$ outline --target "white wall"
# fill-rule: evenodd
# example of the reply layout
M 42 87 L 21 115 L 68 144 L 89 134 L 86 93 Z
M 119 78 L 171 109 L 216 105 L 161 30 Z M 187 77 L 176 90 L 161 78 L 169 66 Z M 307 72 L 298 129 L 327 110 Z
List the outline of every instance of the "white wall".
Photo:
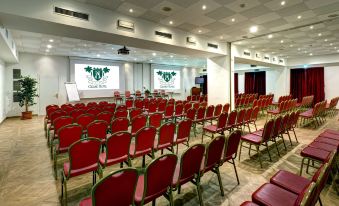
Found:
M 339 66 L 330 66 L 324 68 L 325 89 L 325 99 L 329 100 L 327 101 L 329 102 L 332 98 L 337 97 L 339 96 L 338 84 L 339 78 Z M 337 107 L 338 108 L 339 108 L 338 104 Z
M 5 64 L 0 58 L 0 124 L 6 117 L 5 98 Z

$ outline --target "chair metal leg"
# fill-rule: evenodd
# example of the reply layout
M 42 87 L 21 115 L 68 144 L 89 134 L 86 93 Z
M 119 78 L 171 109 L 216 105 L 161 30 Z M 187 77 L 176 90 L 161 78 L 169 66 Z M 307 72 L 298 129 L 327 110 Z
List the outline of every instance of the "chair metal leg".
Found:
M 224 192 L 221 178 L 219 169 L 217 166 L 216 171 L 218 178 L 219 185 L 221 193 L 221 196 L 224 196 Z
M 142 164 L 143 169 L 145 166 L 145 155 L 143 155 Z
M 287 150 L 287 149 L 284 138 L 283 139 L 283 135 L 281 135 L 281 137 L 285 150 L 286 152 Z M 279 135 L 278 136 L 279 138 Z
M 288 136 L 291 146 L 293 146 L 291 138 L 289 132 L 287 131 L 286 133 Z
M 272 160 L 271 155 L 269 151 L 268 144 L 269 143 L 265 142 L 266 147 L 270 160 L 271 162 Z
M 252 144 L 250 144 L 248 153 L 249 157 L 251 157 L 250 152 L 251 152 L 251 148 Z
M 296 135 L 295 129 L 292 127 L 292 130 L 293 132 L 297 143 L 299 143 L 299 142 Z
M 256 146 L 259 160 L 260 164 L 261 169 L 262 167 L 261 153 L 259 147 L 259 145 Z
M 204 129 L 202 132 L 202 138 L 201 136 L 202 140 L 201 138 L 201 143 L 203 143 L 203 137 L 205 133 Z
M 156 200 L 153 200 L 152 202 L 152 206 L 156 206 Z
M 320 196 L 320 193 L 318 199 L 320 206 L 323 206 Z
M 277 142 L 275 138 L 273 138 L 274 143 L 279 157 L 280 157 L 280 153 L 278 147 Z
M 240 184 L 240 183 L 237 171 L 234 159 L 232 157 L 232 162 L 236 176 L 238 185 Z
M 241 154 L 242 146 L 243 141 L 241 139 L 240 141 L 240 145 L 239 154 L 238 161 L 240 161 Z
M 303 176 L 302 175 L 304 163 L 305 158 L 303 158 L 301 162 L 301 168 L 300 166 L 299 176 Z
M 172 189 L 170 187 L 169 191 L 169 195 L 168 193 L 169 197 L 170 206 L 174 206 L 173 197 Z

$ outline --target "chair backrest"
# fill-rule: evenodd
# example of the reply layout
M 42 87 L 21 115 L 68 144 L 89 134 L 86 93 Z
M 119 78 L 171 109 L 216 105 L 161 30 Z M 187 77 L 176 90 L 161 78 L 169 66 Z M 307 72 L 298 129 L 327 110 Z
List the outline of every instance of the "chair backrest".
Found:
M 81 109 L 77 109 L 73 110 L 70 114 L 70 115 L 73 119 L 75 121 L 80 115 L 85 114 L 85 111 Z
M 193 106 L 194 109 L 198 110 L 199 109 L 200 103 L 194 103 Z
M 228 113 L 230 106 L 230 105 L 231 104 L 227 103 L 223 106 L 223 110 L 221 111 L 226 112 Z
M 80 126 L 82 125 L 74 124 L 70 124 L 72 125 L 66 125 L 62 127 L 58 130 L 59 146 L 59 148 L 67 148 L 72 144 L 80 139 L 82 135 L 82 130 L 84 129 Z
M 281 131 L 285 131 L 287 129 L 289 120 L 289 114 L 288 113 L 286 114 L 282 117 Z
M 262 137 L 262 142 L 265 142 L 269 140 L 272 136 L 273 129 L 274 125 L 274 119 L 271 119 L 267 121 L 264 126 Z
M 85 169 L 83 168 L 89 167 L 95 165 L 99 166 L 99 157 L 101 145 L 101 141 L 99 139 L 93 138 L 86 138 L 88 139 L 80 140 L 72 144 L 69 149 L 69 155 L 70 165 L 68 174 L 70 175 L 72 170 Z M 96 170 L 98 168 L 92 168 Z
M 206 153 L 204 167 L 204 172 L 206 172 L 210 170 L 216 166 L 221 163 L 222 155 L 223 149 L 224 151 L 225 141 L 225 137 L 223 136 L 217 136 L 209 143 L 206 149 Z
M 187 112 L 186 114 L 186 118 L 193 120 L 195 119 L 196 111 L 194 108 L 190 108 Z
M 224 161 L 226 161 L 232 158 L 236 158 L 236 157 L 241 136 L 241 131 L 239 130 L 235 130 L 227 137 L 226 138 L 225 143 L 224 158 L 223 156 Z
M 80 109 L 86 106 L 85 105 L 84 103 L 76 103 L 74 106 L 75 108 Z
M 127 110 L 117 110 L 114 114 L 114 118 L 127 118 L 128 114 Z
M 158 143 L 157 147 L 163 145 L 169 144 L 172 145 L 173 143 L 175 134 L 176 126 L 173 122 L 169 122 L 162 125 L 159 130 L 159 134 Z
M 243 109 L 238 112 L 236 120 L 237 124 L 242 124 L 245 116 L 246 110 L 247 109 Z
M 228 125 L 235 125 L 236 124 L 237 112 L 238 111 L 234 110 L 228 115 L 227 124 Z
M 160 112 L 164 112 L 165 111 L 167 102 L 163 101 L 160 101 L 158 105 L 158 111 Z
M 86 113 L 91 114 L 95 116 L 99 114 L 99 113 L 103 111 L 99 108 L 97 107 L 93 107 L 89 108 L 86 112 Z
M 117 112 L 119 110 L 127 110 L 127 109 L 126 105 L 118 105 L 116 108 Z
M 98 120 L 91 122 L 87 127 L 87 136 L 90 137 L 101 139 L 106 139 L 107 132 L 109 125 L 106 121 L 102 120 Z
M 180 121 L 177 128 L 177 140 L 187 139 L 187 141 L 189 140 L 192 123 L 192 120 L 190 119 L 185 119 L 181 121 Z
M 112 120 L 111 124 L 110 128 L 111 126 L 111 133 L 113 134 L 117 132 L 126 131 L 128 131 L 129 124 L 129 120 L 126 118 L 116 118 Z
M 132 99 L 127 99 L 125 103 L 126 107 L 129 109 L 133 107 L 134 100 Z
M 97 107 L 99 105 L 95 102 L 91 102 L 87 103 L 87 105 L 88 108 L 94 107 Z
M 59 117 L 63 116 L 67 116 L 68 115 L 67 112 L 66 112 L 62 110 L 58 110 L 54 111 L 53 113 L 51 113 L 50 117 L 51 115 L 50 119 L 53 124 L 54 120 L 58 118 Z
M 179 103 L 180 104 L 176 104 L 175 109 L 175 115 L 182 115 L 183 113 L 183 104 Z
M 153 113 L 157 111 L 157 104 L 154 100 L 154 102 L 152 102 L 149 104 L 148 111 L 149 113 Z
M 168 189 L 170 189 L 174 174 L 177 162 L 177 156 L 173 154 L 166 154 L 152 161 L 147 167 L 145 171 L 145 180 L 143 200 L 141 204 L 142 205 L 143 205 L 162 195 L 166 193 Z
M 156 128 L 152 127 L 143 127 L 136 133 L 135 142 L 135 149 L 134 154 L 137 153 L 139 152 L 137 151 L 147 151 L 147 150 L 151 151 L 154 147 L 154 142 L 156 134 Z
M 138 173 L 137 169 L 133 168 L 124 168 L 111 173 L 98 182 L 92 189 L 92 205 L 98 205 L 96 206 L 105 205 L 111 203 L 115 205 L 133 205 L 134 201 L 134 196 L 137 184 L 138 177 Z
M 87 128 L 88 124 L 89 124 L 95 120 L 95 116 L 91 114 L 84 114 L 82 115 L 81 115 L 77 118 L 76 123 L 80 124 L 83 128 L 85 131 Z
M 117 132 L 112 134 L 111 136 L 107 138 L 106 145 L 106 157 L 105 164 L 111 160 L 115 160 L 120 158 L 124 158 L 128 159 L 129 155 L 129 150 L 132 138 L 130 133 L 128 132 L 124 132 L 120 131 L 122 132 Z
M 217 128 L 220 129 L 224 129 L 226 125 L 227 121 L 228 113 L 224 112 L 223 113 L 219 115 L 217 124 Z
M 61 109 L 64 111 L 68 114 L 70 114 L 73 110 L 77 109 L 72 106 L 66 105 L 68 106 L 65 106 Z
M 66 111 L 68 108 L 73 108 L 73 105 L 71 104 L 62 104 L 60 107 L 61 109 Z
M 130 110 L 129 115 L 130 120 L 131 120 L 135 117 L 141 114 L 142 114 L 142 110 L 140 108 L 137 108 Z
M 245 113 L 244 120 L 244 122 L 246 122 L 250 121 L 253 110 L 253 108 L 248 108 Z
M 257 105 L 256 107 L 254 107 L 251 115 L 251 119 L 252 121 L 256 121 L 259 113 L 260 109 Z
M 166 105 L 168 106 L 166 107 L 164 115 L 167 117 L 169 117 L 173 116 L 174 110 L 174 105 L 172 104 L 168 104 L 170 105 Z
M 73 122 L 73 118 L 69 116 L 63 116 L 59 117 L 53 121 L 53 124 L 56 134 L 58 130 L 62 127 L 66 125 L 72 124 Z
M 138 99 L 134 101 L 134 104 L 135 108 L 142 109 L 143 109 L 144 105 L 144 104 L 143 100 Z
M 199 109 L 197 111 L 196 120 L 203 120 L 205 118 L 205 114 L 206 108 L 204 107 L 199 107 Z
M 222 110 L 222 105 L 221 104 L 217 104 L 215 107 L 214 114 L 215 117 L 219 116 L 221 114 Z
M 188 110 L 192 108 L 192 104 L 191 103 L 188 103 L 184 104 L 184 113 L 187 113 Z
M 206 110 L 206 113 L 205 118 L 209 118 L 213 117 L 214 111 L 214 105 L 209 105 Z
M 100 113 L 97 115 L 97 120 L 102 120 L 106 122 L 108 124 L 110 124 L 113 117 L 113 113 L 105 111 Z
M 48 119 L 51 119 L 51 114 L 58 110 L 62 111 L 59 107 L 55 106 L 50 107 L 46 108 L 46 114 Z
M 114 113 L 116 109 L 116 104 L 114 103 L 112 103 L 103 107 L 103 111 L 105 111 L 110 112 L 114 114 Z
M 178 180 L 178 184 L 183 184 L 193 179 L 197 176 L 200 176 L 200 170 L 204 154 L 205 154 L 205 145 L 203 144 L 195 144 L 188 148 L 181 156 L 180 166 L 180 170 Z
M 163 116 L 162 113 L 154 113 L 150 115 L 149 118 L 149 126 L 152 126 L 156 128 L 157 130 L 161 125 L 162 120 Z
M 144 115 L 140 115 L 131 120 L 132 121 L 131 124 L 131 133 L 133 134 L 137 133 L 140 129 L 146 126 L 147 122 L 147 117 Z
M 108 105 L 108 102 L 106 101 L 100 101 L 98 105 L 100 106 L 104 106 Z
M 127 98 L 131 97 L 131 92 L 128 90 L 126 90 L 125 93 L 125 97 Z
M 277 137 L 280 133 L 281 132 L 282 118 L 283 117 L 279 116 L 274 120 L 274 127 L 272 137 Z

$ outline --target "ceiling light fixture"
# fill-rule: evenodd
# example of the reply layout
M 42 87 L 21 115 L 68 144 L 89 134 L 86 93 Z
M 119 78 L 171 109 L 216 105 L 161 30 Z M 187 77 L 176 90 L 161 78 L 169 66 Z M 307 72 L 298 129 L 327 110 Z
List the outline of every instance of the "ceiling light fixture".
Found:
M 100 54 L 95 55 L 98 57 L 100 57 Z
M 200 33 L 203 31 L 199 30 L 197 31 Z
M 232 18 L 231 21 L 234 22 L 235 22 L 235 18 Z
M 173 58 L 173 55 L 171 55 L 170 58 Z
M 156 53 L 152 53 L 153 57 L 154 56 L 158 55 Z
M 329 40 L 327 39 L 323 40 L 326 42 Z
M 308 54 L 311 56 L 313 56 L 313 53 Z
M 254 26 L 250 27 L 250 32 L 252 33 L 256 33 L 258 31 L 258 27 L 257 26 Z
M 314 28 L 313 24 L 311 27 L 310 25 L 310 29 L 313 29 Z
M 131 8 L 130 10 L 129 8 L 129 12 L 132 13 L 135 11 Z
M 173 23 L 173 21 L 169 21 L 169 24 L 172 25 Z
M 207 6 L 206 8 L 206 5 L 203 5 L 202 8 L 202 10 L 206 10 Z
M 273 36 L 274 35 L 270 34 L 268 36 L 269 39 L 273 38 Z
M 330 46 L 334 45 L 332 44 L 334 43 L 330 43 Z
M 280 5 L 281 4 L 283 6 L 284 6 L 286 2 L 285 1 L 281 1 Z
M 300 15 L 296 18 L 301 19 L 303 17 Z
M 54 40 L 53 39 L 49 39 L 49 42 L 54 42 Z
M 322 33 L 319 33 L 318 36 L 322 36 Z
M 281 40 L 280 43 L 284 43 L 284 40 Z
M 47 48 L 50 48 L 48 49 L 52 48 L 52 45 L 48 44 L 50 45 L 47 45 Z

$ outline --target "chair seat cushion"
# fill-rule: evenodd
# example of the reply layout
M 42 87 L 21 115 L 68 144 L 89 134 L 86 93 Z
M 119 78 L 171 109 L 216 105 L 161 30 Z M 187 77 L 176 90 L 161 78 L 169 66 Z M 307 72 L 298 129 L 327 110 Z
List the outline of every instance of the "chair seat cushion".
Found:
M 250 134 L 253 134 L 258 136 L 262 136 L 263 134 L 263 129 L 262 129 L 255 131 Z
M 279 109 L 276 109 L 272 110 L 268 110 L 267 113 L 272 114 L 279 114 L 280 112 L 280 110 Z
M 324 150 L 330 152 L 337 152 L 338 148 L 334 145 L 329 144 L 321 142 L 317 142 L 315 141 L 311 143 L 308 146 Z
M 246 135 L 241 137 L 241 140 L 255 144 L 260 144 L 262 140 L 262 137 L 257 135 L 252 134 L 248 134 Z
M 331 139 L 338 140 L 339 142 L 339 134 L 335 134 L 328 132 L 327 133 L 326 131 L 322 133 L 318 136 L 321 137 L 325 137 Z
M 56 149 L 56 152 L 57 150 L 59 154 L 68 152 L 69 147 L 63 147 L 61 148 L 59 144 L 57 144 L 55 145 Z
M 127 154 L 123 156 L 111 159 L 107 159 L 106 165 L 105 165 L 106 157 L 106 152 L 104 152 L 99 155 L 99 161 L 101 165 L 105 166 L 109 166 L 115 164 L 123 162 L 128 160 L 128 156 Z
M 323 132 L 334 134 L 339 136 L 339 131 L 331 129 L 327 129 Z
M 279 206 L 293 206 L 295 203 L 298 197 L 299 196 L 289 191 L 275 185 L 274 184 L 266 183 L 256 190 L 252 195 L 252 201 L 260 205 Z
M 313 109 L 311 109 L 307 111 L 299 114 L 301 117 L 305 118 L 309 118 L 313 117 L 313 113 L 312 115 L 313 111 Z
M 270 183 L 274 184 L 289 191 L 294 193 L 298 195 L 302 193 L 305 189 L 311 182 L 311 180 L 309 180 L 303 177 L 284 170 L 280 170 L 270 179 Z
M 259 206 L 259 205 L 253 202 L 249 201 L 247 201 L 243 202 L 240 206 Z
M 222 128 L 217 128 L 217 125 L 208 125 L 204 127 L 203 126 L 203 130 L 208 131 L 206 132 L 215 133 L 223 131 L 222 130 Z
M 66 177 L 72 177 L 81 175 L 89 172 L 96 171 L 98 168 L 98 164 L 96 163 L 86 167 L 78 169 L 74 169 L 70 171 L 70 175 L 69 172 L 70 164 L 69 162 L 65 162 L 63 167 L 63 171 Z
M 158 150 L 159 150 L 171 147 L 172 146 L 172 142 L 169 142 L 161 144 L 158 145 L 158 139 L 155 139 L 154 142 L 154 148 Z
M 82 200 L 81 201 L 79 204 L 79 206 L 92 206 L 92 201 L 91 197 L 88 197 Z
M 324 150 L 308 146 L 301 151 L 301 156 L 306 157 L 312 158 L 322 162 L 328 161 L 330 154 L 331 153 Z
M 320 142 L 328 144 L 333 145 L 339 148 L 339 140 L 329 139 L 331 138 L 321 137 L 322 136 L 318 137 L 315 139 L 314 140 L 314 141 L 319 142 Z
M 188 138 L 185 138 L 177 139 L 177 135 L 175 135 L 174 138 L 174 143 L 178 144 L 181 143 L 189 141 L 188 140 Z

